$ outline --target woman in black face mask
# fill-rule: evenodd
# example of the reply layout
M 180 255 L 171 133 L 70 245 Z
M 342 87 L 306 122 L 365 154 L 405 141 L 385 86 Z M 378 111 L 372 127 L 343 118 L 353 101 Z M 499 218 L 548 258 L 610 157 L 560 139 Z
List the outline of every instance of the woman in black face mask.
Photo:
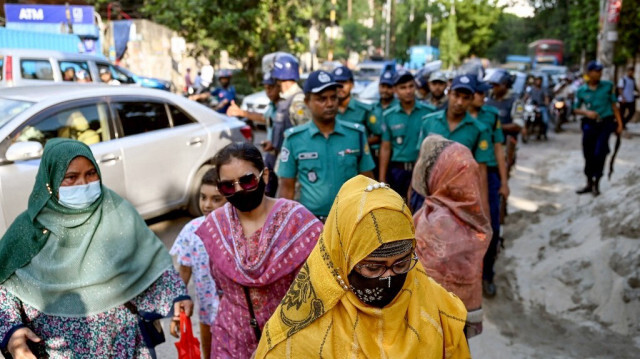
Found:
M 297 202 L 284 199 L 276 199 L 265 196 L 265 185 L 270 172 L 265 166 L 259 151 L 254 145 L 243 143 L 233 143 L 223 148 L 213 160 L 218 172 L 217 189 L 228 200 L 227 204 L 211 213 L 196 233 L 202 240 L 210 258 L 212 278 L 222 296 L 216 318 L 211 328 L 213 341 L 211 351 L 211 357 L 249 358 L 257 346 L 264 324 L 278 305 L 304 262 L 313 248 L 322 229 L 322 225 L 314 215 Z
M 470 355 L 463 331 L 466 315 L 463 303 L 428 277 L 414 252 L 416 242 L 412 216 L 403 199 L 385 184 L 376 182 L 364 176 L 356 176 L 345 183 L 335 199 L 321 237 L 278 308 L 265 326 L 265 332 L 256 352 L 256 359 L 271 358 L 324 358 L 467 359 Z

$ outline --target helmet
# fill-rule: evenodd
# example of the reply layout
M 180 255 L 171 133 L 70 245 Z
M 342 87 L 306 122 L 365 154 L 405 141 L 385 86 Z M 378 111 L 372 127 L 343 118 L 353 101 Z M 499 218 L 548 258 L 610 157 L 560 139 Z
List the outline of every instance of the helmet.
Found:
M 508 71 L 507 71 L 503 69 L 497 69 L 497 70 L 491 73 L 484 78 L 484 81 L 489 83 L 492 84 L 503 84 L 510 88 L 512 84 L 512 80 L 511 76 Z
M 232 71 L 227 69 L 221 69 L 218 74 L 217 77 L 220 78 L 227 78 L 232 77 Z
M 284 53 L 277 56 L 274 62 L 273 70 L 271 74 L 274 79 L 281 80 L 288 80 L 299 81 L 299 66 L 297 58 L 292 55 L 287 53 Z

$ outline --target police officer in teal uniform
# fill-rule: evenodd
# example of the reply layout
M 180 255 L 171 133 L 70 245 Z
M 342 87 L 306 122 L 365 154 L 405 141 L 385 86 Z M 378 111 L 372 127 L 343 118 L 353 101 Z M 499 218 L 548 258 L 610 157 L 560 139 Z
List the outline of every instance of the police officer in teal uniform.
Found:
M 382 134 L 383 114 L 386 109 L 390 108 L 399 103 L 395 96 L 393 89 L 393 82 L 394 72 L 390 71 L 386 71 L 381 74 L 378 87 L 379 93 L 379 101 L 373 104 L 372 111 L 368 119 L 369 138 L 368 142 L 370 146 L 376 167 L 374 174 L 378 177 L 378 169 L 380 146 Z
M 493 282 L 495 275 L 494 265 L 498 254 L 498 248 L 501 242 L 500 233 L 500 214 L 501 196 L 505 199 L 509 196 L 508 180 L 506 166 L 506 161 L 502 143 L 504 138 L 499 117 L 499 110 L 494 107 L 485 105 L 485 99 L 488 92 L 493 86 L 485 82 L 478 81 L 473 100 L 468 111 L 471 116 L 477 121 L 485 125 L 490 131 L 490 147 L 494 151 L 490 154 L 491 158 L 487 164 L 487 176 L 490 216 L 493 235 L 490 244 L 484 257 L 483 270 L 483 291 L 486 296 L 491 297 L 495 296 L 496 292 L 496 287 Z
M 438 134 L 448 139 L 462 144 L 469 148 L 480 166 L 480 172 L 481 187 L 486 207 L 488 209 L 487 165 L 492 159 L 494 149 L 491 143 L 491 133 L 487 127 L 469 115 L 467 111 L 472 102 L 476 87 L 476 77 L 471 75 L 462 75 L 454 78 L 449 96 L 446 110 L 440 111 L 424 116 L 417 146 L 418 151 L 423 140 L 430 134 Z M 422 205 L 421 200 L 417 195 L 412 195 L 412 208 L 417 209 Z
M 419 154 L 418 137 L 423 117 L 435 110 L 432 106 L 416 101 L 414 76 L 406 70 L 401 70 L 394 75 L 394 91 L 400 103 L 388 109 L 383 113 L 382 142 L 380 151 L 379 178 L 380 182 L 389 182 L 390 186 L 405 199 L 407 198 L 414 164 Z
M 293 199 L 296 180 L 300 182 L 300 202 L 321 220 L 325 220 L 333 202 L 341 186 L 352 177 L 360 173 L 372 178 L 374 165 L 367 142 L 365 130 L 361 124 L 337 121 L 338 103 L 337 88 L 341 87 L 329 72 L 317 71 L 310 74 L 304 86 L 305 102 L 312 116 L 312 121 L 289 129 L 285 133 L 285 139 L 279 159 L 277 173 L 280 178 L 280 197 Z
M 353 72 L 347 66 L 340 66 L 333 70 L 332 74 L 336 82 L 342 85 L 337 91 L 339 103 L 338 112 L 336 118 L 337 120 L 361 124 L 366 128 L 368 125 L 369 114 L 371 113 L 372 107 L 352 98 L 351 93 L 354 86 Z
M 576 101 L 573 112 L 584 117 L 582 121 L 583 136 L 582 141 L 585 164 L 584 172 L 587 178 L 587 183 L 585 187 L 575 192 L 579 194 L 591 193 L 597 197 L 600 193 L 599 182 L 603 174 L 606 158 L 609 152 L 609 135 L 614 131 L 618 134 L 622 133 L 623 127 L 620 112 L 617 106 L 613 82 L 601 80 L 603 65 L 596 61 L 589 61 L 587 69 L 588 82 L 580 87 L 576 94 Z M 580 108 L 584 103 L 586 110 Z

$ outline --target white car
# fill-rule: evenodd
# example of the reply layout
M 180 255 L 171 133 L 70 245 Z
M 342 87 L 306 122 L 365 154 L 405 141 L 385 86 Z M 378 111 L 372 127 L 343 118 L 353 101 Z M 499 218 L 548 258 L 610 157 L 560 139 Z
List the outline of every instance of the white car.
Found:
M 159 90 L 120 86 L 59 84 L 54 85 L 0 89 L 0 195 L 0 236 L 15 218 L 27 208 L 28 198 L 32 190 L 44 145 L 47 140 L 56 137 L 74 138 L 89 144 L 100 167 L 104 184 L 131 202 L 144 218 L 150 218 L 166 213 L 174 209 L 187 207 L 193 214 L 198 214 L 198 189 L 202 176 L 211 166 L 210 161 L 219 149 L 233 141 L 245 141 L 252 137 L 251 128 L 241 121 L 219 114 L 204 106 L 180 96 Z

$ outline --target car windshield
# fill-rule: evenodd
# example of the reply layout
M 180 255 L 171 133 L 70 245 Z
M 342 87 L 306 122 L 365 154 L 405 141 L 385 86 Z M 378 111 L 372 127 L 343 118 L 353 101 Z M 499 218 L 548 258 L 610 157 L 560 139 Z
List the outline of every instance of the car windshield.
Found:
M 34 102 L 22 101 L 4 98 L 0 98 L 0 128 L 2 127 L 12 119 L 19 114 L 26 110 L 34 104 Z

